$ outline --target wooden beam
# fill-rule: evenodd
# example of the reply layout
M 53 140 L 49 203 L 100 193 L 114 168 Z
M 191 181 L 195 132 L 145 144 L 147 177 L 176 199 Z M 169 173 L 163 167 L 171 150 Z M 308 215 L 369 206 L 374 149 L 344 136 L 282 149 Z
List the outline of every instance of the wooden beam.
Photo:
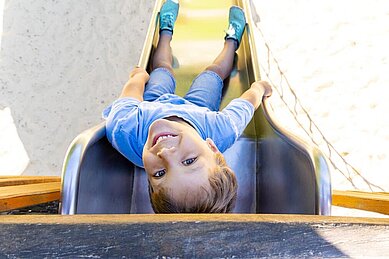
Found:
M 44 183 L 10 186 L 0 187 L 0 211 L 6 211 L 14 209 L 48 202 L 58 200 L 60 199 L 60 194 L 61 182 L 50 182 L 48 183 Z
M 269 258 L 350 258 L 359 257 L 374 258 L 378 257 L 387 258 L 389 254 L 389 219 L 355 218 L 294 215 L 217 214 L 143 215 L 123 215 L 76 215 L 68 216 L 52 215 L 2 216 L 0 222 L 0 247 L 2 256 L 15 258 L 44 257 L 126 257 L 155 258 L 159 257 L 174 258 Z
M 369 211 L 376 212 L 389 215 L 389 193 L 378 192 L 372 193 L 356 191 L 343 191 L 333 190 L 332 195 L 332 205 L 349 208 Z
M 97 214 L 59 215 L 8 215 L 1 218 L 0 224 L 55 224 L 59 223 L 76 225 L 81 224 L 102 224 L 106 225 L 115 224 L 143 224 L 147 223 L 152 224 L 165 223 L 188 222 L 238 222 L 242 223 L 247 222 L 266 223 L 309 224 L 328 224 L 334 226 L 338 224 L 354 224 L 377 225 L 382 225 L 389 226 L 389 218 L 374 218 L 352 217 L 329 216 L 286 214 L 224 214 L 219 214 L 111 214 L 107 215 Z
M 3 176 L 1 177 L 0 178 L 0 187 L 31 184 L 41 183 L 56 182 L 60 182 L 61 178 L 57 176 Z

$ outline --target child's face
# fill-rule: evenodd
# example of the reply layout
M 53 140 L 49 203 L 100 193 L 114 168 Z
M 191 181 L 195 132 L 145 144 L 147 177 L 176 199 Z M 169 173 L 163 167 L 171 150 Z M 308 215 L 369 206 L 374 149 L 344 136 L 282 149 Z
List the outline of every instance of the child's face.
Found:
M 143 161 L 150 183 L 155 191 L 162 187 L 172 190 L 173 197 L 182 197 L 187 202 L 195 197 L 198 192 L 198 187 L 201 186 L 208 189 L 209 185 L 208 176 L 216 166 L 215 152 L 219 151 L 211 139 L 203 140 L 194 128 L 193 128 L 185 122 L 180 120 L 174 121 L 163 119 L 159 119 L 152 123 L 150 127 L 147 141 L 143 150 Z M 194 196 L 189 195 L 194 193 Z

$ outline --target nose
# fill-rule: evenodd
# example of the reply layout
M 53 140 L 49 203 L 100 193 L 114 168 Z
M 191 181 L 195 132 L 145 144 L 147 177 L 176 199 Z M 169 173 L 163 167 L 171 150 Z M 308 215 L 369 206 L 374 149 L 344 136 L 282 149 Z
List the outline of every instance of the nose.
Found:
M 168 148 L 164 147 L 160 149 L 158 153 L 157 151 L 157 156 L 163 159 L 165 159 L 169 156 L 170 156 L 175 152 L 176 148 L 174 147 L 170 147 Z

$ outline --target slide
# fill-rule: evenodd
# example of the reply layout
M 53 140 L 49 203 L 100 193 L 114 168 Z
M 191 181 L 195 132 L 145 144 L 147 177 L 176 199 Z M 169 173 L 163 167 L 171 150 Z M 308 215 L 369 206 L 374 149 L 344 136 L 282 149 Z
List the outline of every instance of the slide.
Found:
M 330 175 L 327 161 L 318 149 L 300 139 L 286 130 L 281 123 L 276 121 L 269 104 L 272 98 L 264 101 L 245 131 L 238 141 L 224 153 L 227 162 L 237 175 L 239 188 L 235 213 L 276 213 L 329 215 L 331 207 L 331 196 Z M 147 178 L 144 170 L 135 166 L 114 149 L 105 137 L 105 123 L 102 123 L 78 135 L 69 147 L 63 166 L 61 214 L 153 213 L 149 200 Z M 247 25 L 240 48 L 237 52 L 233 72 L 226 81 L 221 109 L 231 100 L 241 95 L 254 81 L 261 80 L 254 38 L 252 34 L 254 30 L 249 0 L 195 0 L 181 0 L 179 17 L 176 23 L 172 44 L 175 74 L 177 81 L 177 94 L 182 96 L 186 93 L 191 82 L 215 57 L 223 45 L 224 31 L 228 23 L 228 10 L 231 5 L 237 5 L 245 10 Z M 138 65 L 149 69 L 149 62 L 158 41 L 158 16 L 163 0 L 157 0 Z

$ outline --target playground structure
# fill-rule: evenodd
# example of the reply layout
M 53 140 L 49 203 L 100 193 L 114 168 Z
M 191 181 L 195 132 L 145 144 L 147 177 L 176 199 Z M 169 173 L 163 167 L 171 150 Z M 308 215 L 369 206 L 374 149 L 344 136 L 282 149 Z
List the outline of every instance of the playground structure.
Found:
M 87 214 L 110 213 L 110 215 L 48 215 L 2 216 L 0 226 L 0 257 L 154 257 L 311 257 L 384 257 L 388 255 L 388 219 L 333 217 L 309 215 L 268 215 L 263 213 L 313 214 L 326 215 L 330 214 L 331 198 L 333 205 L 369 210 L 389 214 L 389 194 L 333 191 L 331 195 L 330 179 L 326 160 L 320 151 L 286 131 L 283 126 L 275 120 L 269 102 L 264 102 L 240 140 L 225 154 L 229 163 L 236 171 L 240 187 L 236 213 L 260 213 L 256 214 L 210 214 L 140 215 L 123 213 L 151 213 L 147 191 L 147 182 L 143 170 L 135 167 L 110 146 L 105 137 L 105 129 L 103 123 L 80 134 L 70 146 L 65 160 L 62 181 L 57 177 L 0 177 L 0 211 L 6 211 L 16 208 L 60 199 L 60 188 L 62 184 L 62 214 Z M 236 4 L 244 8 L 248 19 L 248 25 L 241 48 L 237 54 L 235 71 L 227 81 L 223 104 L 242 93 L 252 82 L 260 78 L 252 32 L 251 10 L 248 1 L 197 1 L 192 5 L 182 5 L 181 12 L 173 42 L 173 49 L 176 60 L 176 73 L 179 86 L 184 86 L 213 59 L 214 49 L 219 47 L 229 5 Z M 158 37 L 158 11 L 162 1 L 157 0 L 139 65 L 147 67 Z M 200 17 L 208 16 L 209 39 L 202 38 L 197 27 L 201 21 Z M 187 89 L 179 88 L 179 94 Z M 208 12 L 200 7 L 213 10 Z
M 236 173 L 239 185 L 237 205 L 234 212 L 239 213 L 283 213 L 329 215 L 331 204 L 330 174 L 326 160 L 317 148 L 308 144 L 286 130 L 280 123 L 275 120 L 269 102 L 265 100 L 242 136 L 225 154 L 227 162 Z M 137 168 L 114 149 L 105 137 L 105 127 L 102 123 L 78 135 L 69 148 L 64 163 L 62 181 L 62 214 L 127 213 L 153 213 L 148 198 L 147 179 L 143 169 Z M 247 26 L 241 45 L 237 53 L 235 66 L 231 75 L 225 82 L 225 89 L 221 107 L 225 106 L 230 100 L 239 96 L 255 81 L 260 80 L 259 68 L 254 38 L 252 34 L 252 19 L 249 1 L 213 1 L 211 5 L 205 1 L 181 4 L 179 17 L 176 23 L 172 47 L 175 60 L 175 74 L 177 81 L 177 94 L 185 93 L 192 79 L 211 62 L 222 43 L 223 31 L 227 23 L 228 9 L 231 5 L 238 5 L 244 9 L 247 17 Z M 147 69 L 158 39 L 158 12 L 163 1 L 157 1 L 153 13 L 142 53 L 138 65 Z

